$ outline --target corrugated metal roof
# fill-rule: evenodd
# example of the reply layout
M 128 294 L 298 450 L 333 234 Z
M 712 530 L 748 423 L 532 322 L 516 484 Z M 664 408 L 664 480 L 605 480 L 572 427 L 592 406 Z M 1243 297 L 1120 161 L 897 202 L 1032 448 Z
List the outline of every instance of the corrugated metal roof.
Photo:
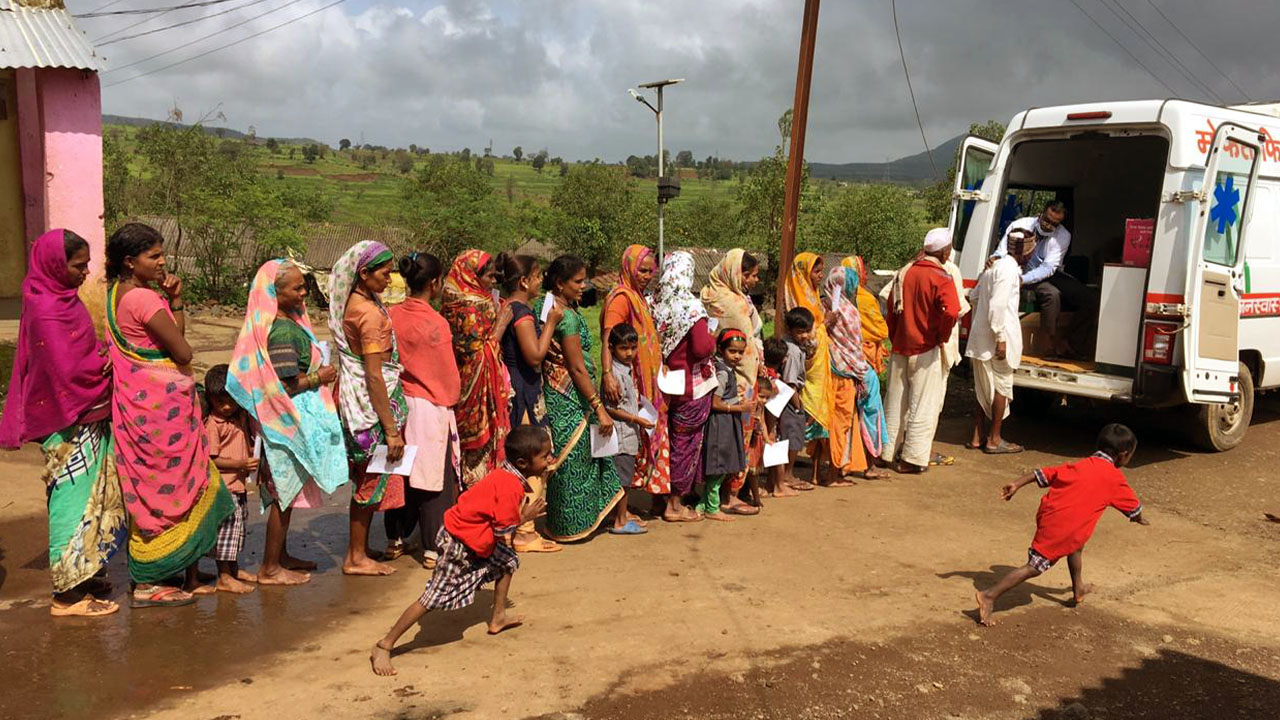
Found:
M 0 68 L 45 67 L 61 67 L 99 71 L 103 69 L 102 59 L 75 25 L 71 16 L 65 9 L 28 7 L 15 0 L 0 0 Z

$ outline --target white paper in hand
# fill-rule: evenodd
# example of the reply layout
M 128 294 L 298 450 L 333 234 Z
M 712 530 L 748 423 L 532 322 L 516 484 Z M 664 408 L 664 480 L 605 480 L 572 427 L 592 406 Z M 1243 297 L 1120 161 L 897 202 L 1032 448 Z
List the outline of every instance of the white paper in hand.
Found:
M 777 393 L 771 399 L 766 402 L 766 409 L 776 417 L 780 416 L 795 393 L 795 390 L 789 385 L 780 381 L 775 379 L 774 382 Z
M 329 343 L 326 341 L 317 341 L 316 345 L 321 355 L 321 365 L 330 365 L 331 351 Z
M 389 474 L 409 477 L 418 450 L 418 446 L 406 446 L 400 460 L 393 463 L 388 460 L 388 447 L 384 445 L 377 445 L 365 472 L 371 474 Z
M 718 328 L 720 323 L 719 318 L 711 317 L 707 317 L 707 325 L 708 329 L 711 333 L 715 333 Z
M 598 426 L 591 426 L 590 431 L 590 437 L 592 456 L 594 458 L 612 457 L 618 454 L 620 449 L 618 434 L 616 427 L 607 437 L 602 435 Z
M 642 396 L 639 399 L 639 406 L 638 417 L 655 424 L 654 428 L 648 428 L 647 431 L 650 435 L 656 431 L 656 424 L 658 419 L 658 414 L 653 404 L 646 398 Z
M 555 302 L 553 294 L 549 291 L 545 297 L 540 316 L 540 322 L 546 323 Z
M 263 450 L 263 442 L 262 437 L 260 434 L 255 437 L 255 442 L 252 454 L 252 458 L 261 461 Z M 248 478 L 248 482 L 256 482 L 259 476 L 261 464 L 259 467 L 254 469 L 250 474 Z
M 683 395 L 686 389 L 685 374 L 685 369 L 670 370 L 663 366 L 660 370 L 658 378 L 658 387 L 663 393 L 671 395 Z
M 772 467 L 786 464 L 789 460 L 789 440 L 784 440 L 779 442 L 766 444 L 763 453 L 763 465 L 766 467 Z

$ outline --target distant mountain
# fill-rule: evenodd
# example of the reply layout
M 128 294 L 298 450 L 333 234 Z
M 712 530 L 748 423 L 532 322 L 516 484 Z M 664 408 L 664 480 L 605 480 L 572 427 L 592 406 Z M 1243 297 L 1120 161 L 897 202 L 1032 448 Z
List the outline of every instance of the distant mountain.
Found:
M 120 125 L 136 127 L 145 127 L 156 124 L 161 124 L 180 128 L 191 127 L 185 124 L 142 118 L 103 114 L 102 119 L 103 125 Z M 206 125 L 203 130 L 208 134 L 230 139 L 244 139 L 248 134 L 233 129 Z M 288 138 L 276 137 L 277 141 L 286 144 L 304 145 L 321 142 L 310 138 Z M 260 135 L 258 139 L 264 142 L 270 136 Z
M 882 163 L 866 162 L 837 164 L 812 162 L 809 166 L 812 178 L 853 181 L 885 181 L 908 184 L 931 183 L 936 179 L 929 158 L 925 151 L 917 154 Z M 959 135 L 932 149 L 932 157 L 938 173 L 944 177 L 955 157 L 964 135 Z

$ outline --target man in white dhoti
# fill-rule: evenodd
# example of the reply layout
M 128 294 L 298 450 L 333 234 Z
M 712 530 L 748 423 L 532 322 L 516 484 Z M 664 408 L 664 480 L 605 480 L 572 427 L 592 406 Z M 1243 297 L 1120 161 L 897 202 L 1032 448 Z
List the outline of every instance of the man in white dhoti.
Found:
M 944 267 L 951 254 L 951 234 L 946 228 L 936 228 L 926 235 L 922 254 L 897 273 L 890 289 L 887 319 L 893 351 L 889 363 L 889 380 L 885 400 L 885 408 L 888 439 L 881 456 L 900 473 L 921 473 L 927 470 L 930 460 L 932 444 L 945 394 L 945 380 L 942 351 L 959 317 L 960 301 L 953 279 Z
M 966 352 L 971 361 L 977 405 L 974 414 L 974 433 L 968 448 L 981 448 L 987 454 L 1009 454 L 1023 452 L 1023 447 L 1003 439 L 1001 432 L 1013 395 L 1013 374 L 1019 366 L 1023 345 L 1019 309 L 1022 272 L 1036 246 L 1034 232 L 1016 229 L 1007 234 L 1008 253 L 999 257 L 981 274 L 973 298 L 973 317 Z

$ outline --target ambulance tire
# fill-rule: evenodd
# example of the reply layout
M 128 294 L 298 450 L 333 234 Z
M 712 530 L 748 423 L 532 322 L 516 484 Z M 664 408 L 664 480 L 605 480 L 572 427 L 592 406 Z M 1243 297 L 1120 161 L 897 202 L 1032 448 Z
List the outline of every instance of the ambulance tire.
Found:
M 1193 432 L 1195 443 L 1207 451 L 1224 452 L 1233 449 L 1243 441 L 1251 422 L 1255 399 L 1254 381 L 1250 369 L 1243 363 L 1239 364 L 1239 386 L 1240 394 L 1238 402 L 1196 406 Z

